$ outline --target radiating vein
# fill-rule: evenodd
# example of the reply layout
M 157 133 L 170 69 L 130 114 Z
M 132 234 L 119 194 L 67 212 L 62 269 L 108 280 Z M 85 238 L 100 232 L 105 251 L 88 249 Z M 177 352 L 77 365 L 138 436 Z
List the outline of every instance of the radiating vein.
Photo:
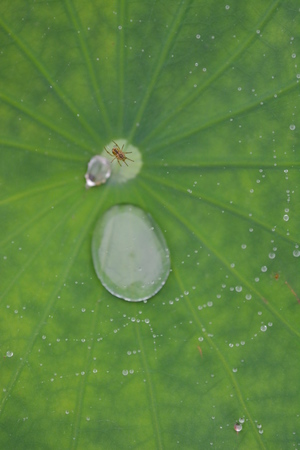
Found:
M 276 161 L 272 160 L 272 162 L 260 161 L 235 161 L 225 160 L 221 161 L 216 160 L 196 162 L 190 162 L 184 159 L 184 160 L 175 163 L 174 164 L 172 160 L 167 162 L 166 168 L 176 169 L 180 170 L 187 169 L 214 169 L 218 170 L 231 169 L 272 169 L 272 171 L 282 170 L 282 168 L 297 169 L 300 167 L 300 161 Z M 157 168 L 161 169 L 162 165 L 159 161 L 155 162 L 147 161 L 147 168 Z
M 35 144 L 37 145 L 25 143 L 23 141 L 15 140 L 0 138 L 0 145 L 2 148 L 7 147 L 12 148 L 16 148 L 20 150 L 23 150 L 44 156 L 44 157 L 49 158 L 57 159 L 65 161 L 86 161 L 86 158 L 72 153 L 64 153 L 60 151 L 54 149 L 44 148 L 39 145 L 41 144 Z
M 70 214 L 69 211 L 51 230 L 48 234 L 44 236 L 44 238 L 41 242 L 31 253 L 26 262 L 23 263 L 20 269 L 16 271 L 14 276 L 6 287 L 2 292 L 0 296 L 0 304 L 2 301 L 13 286 L 16 284 L 23 274 L 31 264 L 31 263 L 35 261 L 38 255 L 40 255 L 47 245 L 45 243 L 50 243 L 50 238 L 56 234 L 57 230 Z M 82 199 L 79 200 L 82 202 Z
M 78 117 L 79 110 L 77 106 L 71 101 L 67 95 L 50 74 L 48 70 L 34 53 L 30 50 L 29 46 L 24 39 L 20 39 L 13 31 L 4 21 L 0 16 L 0 25 L 10 36 L 14 40 L 16 44 L 41 75 L 42 75 L 56 93 L 61 102 L 65 104 L 72 114 L 76 119 L 83 127 L 95 140 L 95 141 L 100 143 L 100 138 L 96 131 L 91 127 L 86 119 L 80 113 Z
M 124 121 L 124 100 L 125 66 L 125 53 L 124 55 L 125 47 L 125 40 L 124 36 L 125 30 L 124 23 L 125 25 L 125 12 L 126 2 L 123 0 L 118 0 L 118 13 L 117 17 L 122 27 L 122 29 L 118 31 L 117 46 L 117 54 L 119 57 L 117 63 L 118 71 L 117 69 L 118 85 L 118 95 L 119 99 L 118 114 L 118 129 L 120 133 L 123 133 Z
M 35 215 L 26 216 L 25 221 L 20 222 L 16 228 L 8 234 L 5 237 L 0 243 L 0 248 L 4 249 L 6 245 L 11 243 L 12 239 L 16 239 L 17 236 L 29 229 L 31 225 L 35 225 L 40 222 L 41 218 L 45 215 L 50 212 L 52 207 L 55 207 L 61 203 L 66 201 L 74 192 L 67 192 L 64 196 L 61 195 L 55 198 L 55 200 L 51 202 L 51 207 L 48 203 L 43 209 L 38 209 Z M 40 194 L 40 190 L 36 189 L 35 191 L 31 191 L 31 194 L 34 195 Z M 53 190 L 53 185 L 52 188 Z
M 91 152 L 91 147 L 84 140 L 80 139 L 73 134 L 67 132 L 60 126 L 55 125 L 52 120 L 47 117 L 28 107 L 16 99 L 12 97 L 0 92 L 0 99 L 4 102 L 18 110 L 29 117 L 33 119 L 38 123 L 42 124 L 45 127 L 55 132 L 71 142 L 77 143 L 75 144 Z
M 81 50 L 87 69 L 88 74 L 90 78 L 93 89 L 92 95 L 96 96 L 97 103 L 102 116 L 103 121 L 107 129 L 107 133 L 111 133 L 111 125 L 110 120 L 108 116 L 107 110 L 104 103 L 101 92 L 101 87 L 98 80 L 97 80 L 95 68 L 91 58 L 89 49 L 86 41 L 86 37 L 79 17 L 74 7 L 72 2 L 69 0 L 65 0 L 66 7 L 69 14 L 73 23 L 75 30 L 80 30 L 80 33 L 77 33 L 77 38 L 78 38 Z
M 79 434 L 81 421 L 82 417 L 82 413 L 87 382 L 90 375 L 90 371 L 92 360 L 93 351 L 95 346 L 97 331 L 99 326 L 100 321 L 99 316 L 99 302 L 97 302 L 94 309 L 93 318 L 90 328 L 93 338 L 87 352 L 86 357 L 84 364 L 84 368 L 85 376 L 82 376 L 77 391 L 76 403 L 74 413 L 75 422 L 72 428 L 72 433 L 70 447 L 72 449 L 78 448 L 79 442 L 78 436 Z
M 25 189 L 15 194 L 0 201 L 0 206 L 7 204 L 10 204 L 17 201 L 31 197 L 31 196 L 41 194 L 39 193 L 50 191 L 58 187 L 62 187 L 70 183 L 70 180 L 64 180 L 62 181 L 53 183 L 45 184 L 43 181 L 42 185 L 39 185 L 31 189 Z M 75 180 L 71 180 L 72 183 Z
M 193 192 L 188 194 L 186 190 L 177 184 L 171 183 L 170 181 L 150 175 L 147 175 L 147 173 L 143 172 L 143 177 L 151 180 L 159 184 L 170 188 L 176 191 L 183 193 L 187 199 L 192 197 L 197 200 L 201 200 L 203 202 L 220 210 L 221 211 L 225 211 L 249 223 L 252 223 L 262 229 L 268 232 L 273 228 L 273 225 L 267 224 L 262 221 L 250 216 L 239 209 L 234 208 L 232 205 L 219 201 L 206 195 L 202 193 L 197 193 L 197 195 Z M 290 235 L 284 234 L 277 229 L 276 230 L 276 235 L 282 239 L 290 243 L 294 243 L 297 241 Z
M 146 375 L 147 383 L 146 385 L 148 389 L 149 397 L 149 402 L 151 406 L 150 410 L 151 412 L 153 427 L 153 432 L 156 439 L 157 449 L 163 449 L 164 447 L 162 441 L 160 422 L 159 420 L 155 397 L 154 387 L 151 379 L 151 375 L 149 367 L 146 356 L 146 354 L 143 343 L 143 339 L 141 337 L 139 326 L 135 328 L 137 339 L 139 343 L 139 347 L 141 350 L 141 357 L 144 369 Z
M 132 142 L 136 129 L 136 123 L 139 123 L 146 108 L 149 100 L 151 96 L 153 90 L 157 82 L 158 77 L 161 72 L 167 56 L 174 41 L 177 35 L 177 32 L 182 23 L 183 17 L 191 1 L 189 0 L 186 2 L 182 0 L 179 4 L 172 23 L 170 29 L 169 34 L 166 39 L 156 62 L 155 67 L 150 80 L 142 101 L 137 113 L 135 120 L 133 120 L 133 125 L 129 135 L 129 141 Z
M 266 309 L 270 310 L 273 315 L 277 317 L 280 322 L 288 329 L 290 333 L 300 338 L 300 332 L 292 327 L 276 310 L 268 301 L 266 304 L 266 299 L 258 290 L 258 289 L 251 284 L 248 279 L 246 279 L 222 256 L 220 252 L 209 243 L 201 234 L 199 230 L 199 227 L 195 227 L 188 219 L 183 216 L 167 201 L 165 197 L 163 198 L 152 190 L 144 183 L 140 181 L 140 183 L 144 189 L 146 191 L 155 198 L 157 202 L 163 204 L 163 207 L 168 210 L 170 214 L 176 218 L 186 229 L 199 239 L 199 240 L 209 251 L 215 255 L 215 256 L 227 270 L 233 274 L 236 279 L 240 280 L 241 284 L 248 287 L 249 290 L 256 294 L 257 297 L 261 300 L 263 305 Z
M 240 388 L 236 378 L 233 374 L 225 358 L 214 341 L 206 331 L 205 333 L 205 339 L 209 344 L 211 348 L 213 348 L 222 364 L 231 382 L 234 387 L 239 401 L 242 407 L 245 412 L 245 416 L 249 419 L 256 438 L 261 448 L 266 449 L 262 441 L 260 436 L 257 431 L 257 428 L 251 415 L 247 407 Z M 202 324 L 199 318 L 199 316 L 196 312 L 194 307 L 191 302 L 187 296 L 185 296 L 185 301 L 194 318 L 194 319 L 202 333 L 207 327 Z M 182 280 L 176 267 L 174 267 L 173 272 L 179 287 L 182 293 L 184 290 L 184 286 Z
M 28 356 L 31 351 L 43 325 L 44 325 L 55 302 L 58 294 L 73 264 L 75 258 L 79 251 L 81 246 L 94 219 L 99 210 L 93 204 L 91 213 L 87 215 L 87 219 L 84 225 L 81 229 L 77 239 L 68 255 L 66 255 L 64 270 L 61 270 L 58 280 L 52 291 L 46 304 L 44 312 L 41 317 L 32 334 L 22 358 L 20 358 L 19 364 L 11 378 L 0 404 L 0 415 L 4 412 L 5 406 L 18 379 L 28 359 Z M 78 211 L 78 208 L 84 199 L 80 198 L 68 211 L 62 219 L 55 225 L 51 231 L 45 238 L 45 242 L 50 242 L 50 237 L 54 235 L 57 231 L 74 212 Z M 102 198 L 103 202 L 106 194 Z M 46 246 L 44 242 L 42 246 Z
M 252 33 L 238 46 L 236 50 L 219 68 L 214 74 L 195 91 L 195 90 L 176 108 L 173 109 L 165 120 L 161 120 L 158 126 L 152 130 L 152 131 L 143 142 L 144 145 L 152 139 L 154 135 L 156 135 L 162 130 L 166 128 L 167 124 L 183 110 L 186 109 L 201 96 L 206 89 L 225 72 L 240 55 L 244 53 L 247 48 L 256 37 L 257 39 L 257 29 L 261 30 L 272 17 L 276 10 L 281 0 L 276 0 L 266 9 L 265 13 L 254 27 Z
M 233 118 L 244 115 L 249 112 L 257 108 L 264 108 L 264 104 L 268 101 L 278 101 L 279 97 L 295 89 L 299 89 L 299 85 L 297 81 L 293 81 L 287 85 L 277 93 L 277 98 L 274 97 L 274 91 L 264 96 L 259 97 L 255 97 L 255 100 L 246 104 L 241 106 L 240 108 L 230 112 L 213 117 L 209 119 L 205 122 L 193 128 L 188 129 L 184 130 L 179 133 L 174 133 L 170 136 L 166 136 L 158 145 L 151 147 L 151 154 L 158 150 L 167 147 L 171 149 L 172 145 L 199 133 L 209 128 L 213 128 L 217 125 L 225 122 Z M 146 145 L 144 140 L 142 145 Z M 188 153 L 188 147 L 185 152 Z

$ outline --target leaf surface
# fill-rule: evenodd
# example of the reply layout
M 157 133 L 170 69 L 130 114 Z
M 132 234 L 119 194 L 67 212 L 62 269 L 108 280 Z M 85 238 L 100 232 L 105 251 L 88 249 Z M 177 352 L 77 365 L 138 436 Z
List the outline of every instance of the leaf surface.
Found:
M 65 0 L 61 2 L 4 2 L 0 5 L 1 87 L 1 169 L 1 341 L 1 442 L 4 449 L 188 448 L 243 449 L 283 449 L 299 447 L 299 293 L 299 201 L 299 53 L 300 14 L 298 1 L 203 1 L 143 1 Z M 148 302 L 131 303 L 115 298 L 103 288 L 94 271 L 91 253 L 92 234 L 98 219 L 111 205 L 130 203 L 150 213 L 163 232 L 170 250 L 172 271 L 164 288 Z M 125 139 L 141 151 L 142 168 L 135 178 L 85 190 L 84 176 L 89 159 L 112 140 Z M 233 427 L 238 421 L 244 428 L 237 434 Z

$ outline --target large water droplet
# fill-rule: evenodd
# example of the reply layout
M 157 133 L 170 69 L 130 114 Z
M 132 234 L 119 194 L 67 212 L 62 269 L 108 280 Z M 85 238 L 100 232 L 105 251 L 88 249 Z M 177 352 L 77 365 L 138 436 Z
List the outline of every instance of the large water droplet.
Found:
M 92 241 L 92 253 L 95 270 L 104 287 L 115 296 L 125 300 L 135 302 L 145 300 L 156 294 L 164 285 L 170 270 L 170 263 L 169 250 L 162 232 L 151 216 L 138 207 L 126 204 L 113 206 L 98 221 L 95 228 Z

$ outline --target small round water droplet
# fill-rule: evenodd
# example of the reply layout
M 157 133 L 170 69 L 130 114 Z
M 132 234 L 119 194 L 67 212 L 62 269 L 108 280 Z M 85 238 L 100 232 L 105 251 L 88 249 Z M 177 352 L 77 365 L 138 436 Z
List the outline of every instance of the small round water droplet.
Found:
M 285 221 L 288 221 L 289 219 L 289 217 L 286 213 L 283 217 L 284 222 Z
M 11 357 L 13 356 L 13 352 L 11 351 L 7 351 L 6 353 L 6 357 L 10 358 Z
M 267 325 L 262 325 L 260 328 L 262 332 L 265 332 L 267 329 Z
M 125 300 L 134 302 L 146 300 L 154 295 L 163 287 L 169 274 L 170 268 L 170 259 L 169 250 L 162 232 L 151 216 L 139 208 L 132 205 L 116 205 L 109 209 L 99 220 L 95 228 L 92 241 L 92 253 L 95 270 L 103 286 L 114 295 Z
M 237 422 L 234 426 L 234 430 L 238 433 L 242 430 L 242 425 L 238 423 Z
M 111 173 L 111 165 L 107 158 L 105 158 L 99 155 L 95 155 L 89 162 L 87 172 L 85 175 L 86 183 L 86 188 L 88 188 L 100 185 L 106 182 L 106 180 L 110 177 Z

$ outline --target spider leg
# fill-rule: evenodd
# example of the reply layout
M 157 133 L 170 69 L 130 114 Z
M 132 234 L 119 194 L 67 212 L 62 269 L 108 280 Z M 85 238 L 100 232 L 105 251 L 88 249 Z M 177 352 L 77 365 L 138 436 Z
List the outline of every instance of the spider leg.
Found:
M 133 162 L 135 161 L 130 159 L 130 158 L 127 157 L 125 158 L 132 162 Z M 124 162 L 125 162 L 125 161 L 124 160 Z
M 114 141 L 111 141 L 118 147 L 116 148 L 120 149 L 119 145 Z M 122 146 L 122 148 L 123 148 L 123 147 Z
M 119 165 L 121 166 L 121 164 L 118 158 L 117 160 Z
M 124 152 L 122 153 L 127 154 L 131 153 L 133 152 Z
M 104 148 L 106 151 L 110 156 L 115 156 L 107 150 L 105 146 Z

